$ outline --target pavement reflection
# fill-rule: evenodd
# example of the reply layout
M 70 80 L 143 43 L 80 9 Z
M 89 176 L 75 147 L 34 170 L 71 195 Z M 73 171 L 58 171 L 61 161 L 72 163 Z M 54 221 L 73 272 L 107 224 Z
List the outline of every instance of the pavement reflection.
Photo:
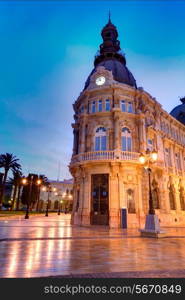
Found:
M 35 277 L 90 273 L 109 272 L 141 271 L 158 270 L 165 270 L 170 268 L 170 270 L 183 269 L 185 265 L 185 228 L 168 228 L 167 230 L 169 237 L 162 239 L 155 239 L 141 238 L 138 231 L 134 229 L 125 230 L 121 229 L 111 229 L 102 226 L 84 227 L 74 227 L 70 225 L 70 215 L 64 215 L 57 216 L 52 214 L 47 219 L 43 216 L 34 216 L 28 220 L 20 219 L 12 219 L 5 223 L 5 220 L 0 221 L 0 277 Z

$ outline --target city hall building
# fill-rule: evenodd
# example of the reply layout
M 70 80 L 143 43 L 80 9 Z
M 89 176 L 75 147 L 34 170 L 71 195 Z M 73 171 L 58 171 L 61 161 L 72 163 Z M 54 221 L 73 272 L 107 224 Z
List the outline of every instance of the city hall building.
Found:
M 71 223 L 78 225 L 107 225 L 111 228 L 123 227 L 128 228 L 140 228 L 144 226 L 146 214 L 148 214 L 149 202 L 149 182 L 148 173 L 139 160 L 140 154 L 145 154 L 147 150 L 156 150 L 158 154 L 158 160 L 151 165 L 151 183 L 152 199 L 155 212 L 158 216 L 161 226 L 185 226 L 185 98 L 181 98 L 182 104 L 178 106 L 169 114 L 164 110 L 159 102 L 142 88 L 137 87 L 136 80 L 127 67 L 125 57 L 120 48 L 117 30 L 109 18 L 108 24 L 103 29 L 101 33 L 103 42 L 100 46 L 100 50 L 94 59 L 94 68 L 87 79 L 83 90 L 74 104 L 75 113 L 73 127 L 74 138 L 73 153 L 69 167 L 74 179 L 73 193 L 74 201 Z

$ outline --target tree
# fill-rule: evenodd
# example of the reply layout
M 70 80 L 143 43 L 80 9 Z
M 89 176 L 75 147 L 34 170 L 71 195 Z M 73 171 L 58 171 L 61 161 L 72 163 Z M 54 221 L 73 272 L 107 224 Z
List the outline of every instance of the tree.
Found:
M 46 176 L 45 175 L 41 175 L 39 176 L 36 174 L 29 174 L 27 178 L 28 180 L 28 184 L 23 187 L 22 196 L 21 195 L 21 200 L 24 205 L 26 205 L 29 200 L 30 209 L 31 208 L 32 210 L 35 206 L 36 204 L 37 208 L 36 206 L 37 211 L 39 206 L 40 188 L 40 185 L 37 184 L 37 180 L 40 179 L 41 179 L 42 183 L 40 184 L 45 185 L 49 184 L 48 183 L 48 180 Z M 31 179 L 32 177 L 32 181 Z
M 28 202 L 29 200 L 29 204 L 30 208 L 32 208 L 34 204 L 35 204 L 37 200 L 38 190 L 38 185 L 37 187 L 36 182 L 38 179 L 38 175 L 36 174 L 29 174 L 27 178 L 28 182 L 23 188 L 21 199 L 22 204 L 26 205 Z
M 10 153 L 5 153 L 7 154 L 1 154 L 0 157 L 0 168 L 4 168 L 4 175 L 2 183 L 2 188 L 0 198 L 0 210 L 1 210 L 4 197 L 5 187 L 9 170 L 14 171 L 22 170 L 21 169 L 21 165 L 18 163 L 19 159 L 17 157 Z
M 16 199 L 17 192 L 18 190 L 18 195 L 17 199 L 18 205 L 16 202 L 16 210 L 19 209 L 19 204 L 20 190 L 21 186 L 22 172 L 19 170 L 15 170 L 17 171 L 13 171 L 13 178 L 11 178 L 10 177 L 9 182 L 14 186 L 13 199 L 11 207 L 11 210 L 13 210 Z

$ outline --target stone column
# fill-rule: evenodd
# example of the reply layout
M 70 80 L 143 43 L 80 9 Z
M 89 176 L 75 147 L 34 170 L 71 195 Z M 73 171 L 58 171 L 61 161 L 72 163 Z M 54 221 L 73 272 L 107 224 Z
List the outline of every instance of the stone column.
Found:
M 109 150 L 113 150 L 114 148 L 114 141 L 113 130 L 112 127 L 109 131 Z
M 83 200 L 82 217 L 82 224 L 85 225 L 90 225 L 90 221 L 91 203 L 91 178 L 90 174 L 84 174 L 83 179 L 83 192 L 84 192 L 83 196 Z
M 86 125 L 84 121 L 83 121 L 80 128 L 80 148 L 79 152 L 82 153 L 86 152 L 85 151 L 85 140 L 86 136 L 84 135 L 86 135 L 85 128 Z
M 82 216 L 84 201 L 84 179 L 81 173 L 80 178 L 80 187 L 79 198 L 79 202 L 78 217 L 78 224 L 81 225 L 82 225 Z
M 162 206 L 164 205 L 163 210 L 165 213 L 170 213 L 170 204 L 169 195 L 168 180 L 167 176 L 163 175 L 163 180 L 161 193 L 162 197 L 163 195 L 164 201 L 159 202 L 161 203 L 161 207 Z
M 142 185 L 142 170 L 138 170 L 138 176 L 137 180 L 138 184 L 137 186 L 138 190 L 138 194 L 136 195 L 135 193 L 134 198 L 135 196 L 136 210 L 137 208 L 136 212 L 138 216 L 138 220 L 139 228 L 144 227 L 145 223 L 145 215 L 143 209 L 143 202 Z M 138 208 L 137 206 L 138 204 Z
M 171 154 L 171 160 L 172 164 L 173 172 L 176 172 L 175 155 L 174 145 L 173 144 L 170 148 L 171 152 L 170 150 Z
M 119 185 L 117 173 L 118 173 L 115 169 L 114 171 L 115 166 L 113 166 L 113 170 L 110 175 L 109 184 L 110 184 L 109 189 L 109 199 L 110 197 L 109 204 L 109 224 L 110 228 L 116 228 L 120 227 L 120 213 L 119 194 Z
M 119 200 L 119 209 L 120 209 L 125 206 L 122 205 L 124 205 L 123 203 L 124 195 L 124 189 L 123 180 L 123 176 L 121 172 L 120 173 L 119 175 L 118 173 L 118 177 L 119 191 L 119 196 L 118 194 Z
M 139 151 L 141 152 L 145 152 L 146 148 L 146 135 L 145 122 L 145 118 L 143 114 L 140 115 L 139 126 L 139 143 L 140 147 Z
M 114 149 L 117 150 L 119 149 L 119 118 L 116 117 L 114 125 Z
M 119 130 L 120 132 L 119 128 L 120 130 L 119 125 L 119 114 L 120 108 L 114 108 L 114 150 L 120 150 L 120 133 Z
M 183 154 L 181 150 L 180 153 L 180 158 L 181 170 L 183 174 L 185 171 L 184 167 Z
M 178 214 L 181 210 L 180 199 L 180 195 L 179 188 L 177 185 L 175 188 L 175 197 L 176 207 L 176 211 Z

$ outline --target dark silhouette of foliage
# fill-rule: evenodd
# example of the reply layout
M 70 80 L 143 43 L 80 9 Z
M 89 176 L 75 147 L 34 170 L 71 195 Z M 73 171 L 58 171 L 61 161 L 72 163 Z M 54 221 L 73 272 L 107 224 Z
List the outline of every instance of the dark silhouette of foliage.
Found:
M 17 157 L 10 153 L 5 153 L 7 154 L 1 154 L 0 157 L 0 168 L 4 168 L 4 176 L 3 178 L 1 191 L 0 198 L 0 211 L 2 206 L 4 195 L 5 189 L 5 185 L 6 183 L 9 170 L 10 170 L 14 172 L 21 170 L 21 165 L 18 163 L 19 159 Z
M 13 171 L 13 178 L 11 178 L 9 179 L 9 183 L 13 185 L 14 187 L 13 195 L 13 199 L 11 207 L 11 211 L 14 207 L 14 205 L 16 201 L 16 196 L 18 191 L 18 195 L 17 199 L 18 205 L 16 203 L 16 207 L 20 208 L 19 207 L 19 202 L 20 192 L 21 184 L 22 176 L 22 172 L 19 170 L 15 170 L 17 171 Z

